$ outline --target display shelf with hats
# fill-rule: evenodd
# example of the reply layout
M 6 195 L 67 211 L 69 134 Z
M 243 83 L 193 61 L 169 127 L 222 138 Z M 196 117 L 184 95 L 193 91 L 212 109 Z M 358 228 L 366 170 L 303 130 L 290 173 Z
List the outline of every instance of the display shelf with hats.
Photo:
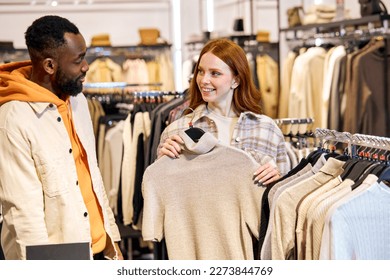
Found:
M 14 48 L 14 45 L 12 41 L 0 41 L 0 64 L 4 63 L 20 61 L 27 60 L 29 59 L 29 55 L 27 49 L 18 49 Z
M 160 36 L 160 30 L 156 28 L 141 28 L 137 30 L 139 31 L 140 41 L 139 45 L 144 46 L 146 46 L 167 45 L 167 41 Z
M 111 46 L 110 35 L 106 33 L 101 33 L 103 34 L 97 34 L 93 36 L 92 35 L 91 42 L 91 46 Z
M 87 51 L 86 59 L 90 65 L 86 78 L 87 83 L 93 86 L 94 83 L 122 83 L 133 85 L 134 90 L 174 90 L 174 71 L 173 67 L 171 45 L 161 39 L 159 29 L 140 29 L 140 43 L 135 45 L 115 46 L 111 43 L 110 35 L 105 33 L 93 35 L 90 46 Z
M 376 15 L 371 15 L 353 19 L 349 19 L 338 21 L 334 21 L 326 23 L 315 23 L 302 25 L 293 27 L 283 28 L 280 29 L 281 32 L 289 33 L 293 33 L 294 37 L 301 35 L 300 31 L 308 31 L 312 30 L 316 33 L 322 33 L 332 31 L 338 31 L 343 35 L 346 29 L 359 29 L 363 26 L 371 27 L 372 26 L 376 26 L 387 27 L 390 19 L 390 15 L 384 14 L 385 15 L 378 14 Z

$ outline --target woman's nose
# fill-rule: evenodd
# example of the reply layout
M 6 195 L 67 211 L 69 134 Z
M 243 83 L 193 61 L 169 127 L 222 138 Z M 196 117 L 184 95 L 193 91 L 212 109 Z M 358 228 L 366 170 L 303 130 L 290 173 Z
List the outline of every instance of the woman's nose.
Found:
M 206 74 L 201 77 L 201 81 L 203 84 L 207 84 L 210 83 L 210 80 L 208 75 Z

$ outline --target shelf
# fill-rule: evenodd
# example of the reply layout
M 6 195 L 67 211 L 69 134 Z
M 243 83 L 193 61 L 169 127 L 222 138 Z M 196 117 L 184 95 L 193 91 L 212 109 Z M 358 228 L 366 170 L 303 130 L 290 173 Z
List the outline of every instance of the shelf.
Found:
M 328 30 L 334 28 L 344 28 L 350 26 L 359 26 L 377 22 L 381 22 L 385 21 L 390 20 L 390 15 L 373 15 L 371 16 L 370 16 L 354 19 L 340 21 L 318 24 L 310 24 L 293 27 L 280 29 L 280 32 L 296 31 L 300 31 L 312 29 L 316 29 L 319 31 L 324 30 Z

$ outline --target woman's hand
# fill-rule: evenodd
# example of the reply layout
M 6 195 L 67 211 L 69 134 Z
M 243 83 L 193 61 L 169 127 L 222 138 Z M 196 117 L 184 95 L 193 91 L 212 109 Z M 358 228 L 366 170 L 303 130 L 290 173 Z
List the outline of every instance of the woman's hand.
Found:
M 261 166 L 260 166 L 258 170 L 254 173 L 255 178 L 254 180 L 260 185 L 266 185 L 273 182 L 277 180 L 282 177 L 281 176 L 279 170 L 273 165 L 269 163 L 267 163 Z
M 162 145 L 158 153 L 158 158 L 159 158 L 164 155 L 166 155 L 169 157 L 174 158 L 178 158 L 182 150 L 180 144 L 184 144 L 184 142 L 182 138 L 178 135 L 174 135 L 169 138 L 168 137 Z

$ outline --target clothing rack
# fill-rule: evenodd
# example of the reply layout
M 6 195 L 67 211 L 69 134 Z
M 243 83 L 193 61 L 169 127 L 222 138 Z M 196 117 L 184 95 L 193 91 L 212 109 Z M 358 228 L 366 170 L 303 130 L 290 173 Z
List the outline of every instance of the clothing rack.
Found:
M 107 92 L 103 93 L 99 92 L 86 92 L 84 93 L 87 98 L 94 98 L 98 100 L 103 103 L 118 103 L 116 102 L 125 103 L 131 103 L 134 101 L 142 100 L 149 101 L 152 97 L 155 101 L 157 98 L 159 102 L 163 102 L 165 97 L 179 98 L 185 95 L 183 92 L 173 91 L 160 91 L 152 90 L 150 91 L 139 91 Z
M 276 119 L 273 119 L 280 128 L 285 136 L 300 136 L 304 137 L 313 136 L 313 135 L 311 128 L 312 123 L 313 125 L 314 120 L 313 118 L 280 118 Z
M 297 149 L 312 148 L 316 146 L 314 134 L 312 130 L 312 125 L 315 119 L 311 118 L 279 118 L 274 120 L 283 133 L 284 137 Z M 308 139 L 312 139 L 309 142 Z
M 313 123 L 314 119 L 312 118 L 278 118 L 273 120 L 279 125 L 296 124 L 309 124 Z
M 161 83 L 136 83 L 116 82 L 99 82 L 97 83 L 86 83 L 83 85 L 85 89 L 119 89 L 124 89 L 128 87 L 150 86 L 160 86 L 163 84 Z
M 378 24 L 386 30 L 389 26 L 390 15 L 373 15 L 360 18 L 347 20 L 337 21 L 326 23 L 310 24 L 293 27 L 287 28 L 281 28 L 279 32 L 293 33 L 293 37 L 296 38 L 306 35 L 310 32 L 317 34 L 322 33 L 337 32 L 338 36 L 342 36 L 346 34 L 348 30 L 354 29 L 355 30 L 362 29 L 360 28 L 365 27 L 368 29 L 373 29 Z
M 163 84 L 159 83 L 147 83 L 149 84 L 138 83 L 114 82 L 103 82 L 99 83 L 84 83 L 84 95 L 95 95 L 99 96 L 104 95 L 122 94 L 134 97 L 155 97 L 170 96 L 181 97 L 185 92 L 174 91 L 152 90 L 141 90 L 137 89 L 147 86 L 159 86 Z
M 359 157 L 374 160 L 387 161 L 385 162 L 389 163 L 388 157 L 383 154 L 380 156 L 380 152 L 390 152 L 390 138 L 385 137 L 362 134 L 356 133 L 357 134 L 352 134 L 348 132 L 341 132 L 334 130 L 319 128 L 317 128 L 315 132 L 316 138 L 320 139 L 322 148 L 327 144 L 325 143 L 332 141 L 336 143 L 344 143 L 348 145 L 347 147 L 348 155 L 352 157 Z M 367 149 L 359 150 L 362 148 L 370 148 L 367 152 Z
M 127 82 L 126 87 L 134 86 L 142 87 L 142 89 L 169 90 L 175 90 L 171 49 L 171 44 L 159 44 L 157 45 L 114 46 L 92 46 L 88 48 L 85 58 L 90 65 L 90 68 L 86 75 L 86 81 L 90 83 L 94 82 Z M 112 84 L 107 87 L 112 87 Z
M 291 50 L 296 50 L 297 47 L 310 47 L 312 46 L 328 48 L 334 46 L 343 45 L 347 53 L 355 50 L 363 46 L 373 39 L 379 40 L 383 40 L 384 46 L 381 50 L 381 56 L 383 53 L 383 87 L 384 91 L 383 100 L 384 104 L 388 104 L 389 100 L 388 70 L 388 58 L 387 56 L 389 51 L 388 42 L 390 38 L 390 32 L 389 25 L 390 15 L 374 15 L 359 19 L 347 20 L 322 24 L 312 24 L 283 29 L 279 30 L 286 33 L 286 42 Z M 384 136 L 390 136 L 390 114 L 385 111 L 385 117 Z M 287 36 L 292 34 L 294 36 Z
M 145 45 L 123 46 L 92 46 L 88 48 L 86 58 L 90 61 L 96 58 L 103 57 L 122 57 L 123 59 L 130 58 L 152 58 L 161 53 L 167 51 L 171 50 L 171 44 L 159 44 L 157 45 Z

